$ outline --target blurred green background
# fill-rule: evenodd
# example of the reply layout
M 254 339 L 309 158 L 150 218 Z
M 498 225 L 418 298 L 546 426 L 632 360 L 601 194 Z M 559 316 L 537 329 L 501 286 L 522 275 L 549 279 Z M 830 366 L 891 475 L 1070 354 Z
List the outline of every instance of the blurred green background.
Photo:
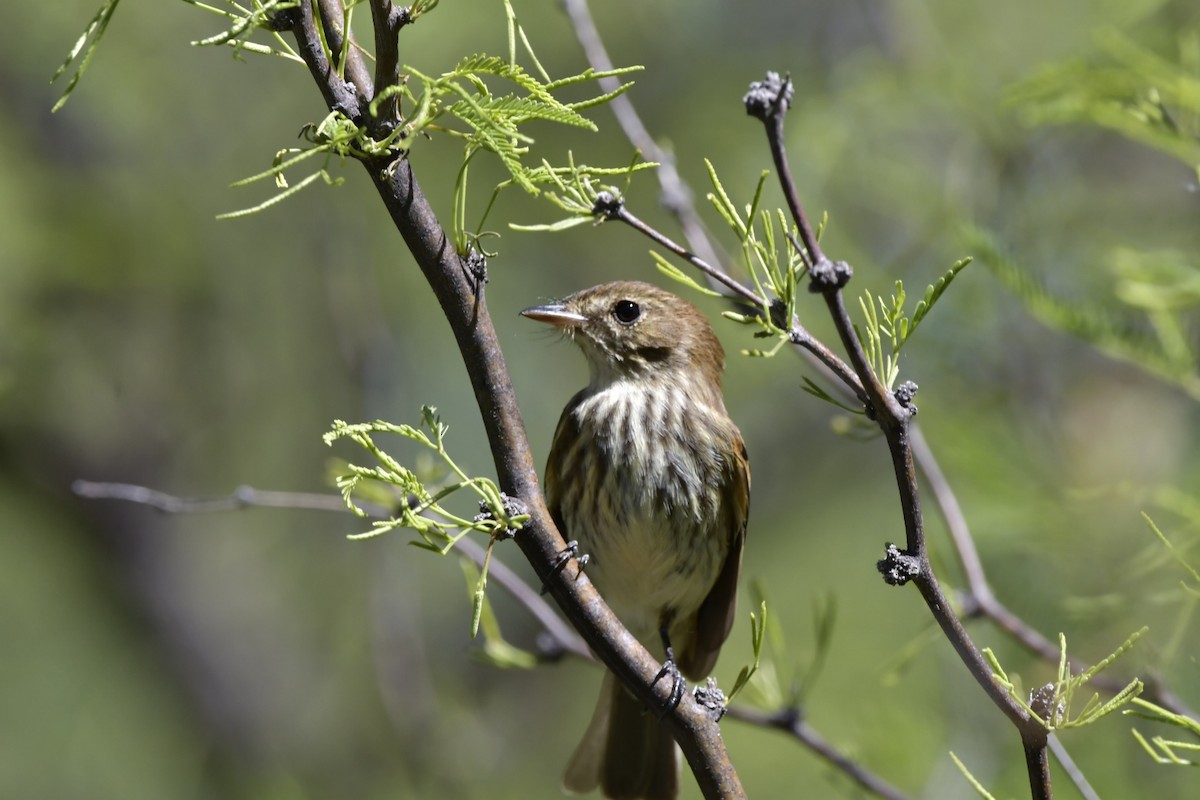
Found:
M 478 663 L 468 633 L 470 602 L 458 564 L 407 547 L 404 533 L 350 543 L 360 524 L 344 515 L 261 509 L 183 517 L 70 495 L 73 479 L 133 482 L 188 496 L 221 496 L 240 486 L 330 492 L 324 433 L 332 419 L 416 421 L 421 403 L 439 406 L 458 462 L 475 474 L 493 470 L 472 395 L 448 328 L 360 168 L 348 163 L 341 188 L 317 187 L 254 218 L 218 223 L 214 215 L 265 200 L 268 187 L 229 189 L 324 115 L 318 92 L 300 66 L 187 45 L 220 30 L 219 20 L 182 3 L 123 3 L 75 97 L 55 116 L 49 79 L 98 2 L 10 3 L 0 85 L 8 122 L 0 133 L 0 331 L 0 796 L 14 798 L 555 798 L 560 772 L 591 711 L 600 674 L 581 662 L 506 672 Z M 1052 63 L 1097 57 L 1097 35 L 1114 28 L 1168 59 L 1200 19 L 1193 3 L 1119 0 L 966 4 L 949 0 L 618 3 L 593 9 L 616 64 L 645 64 L 631 97 L 703 202 L 705 156 L 743 202 L 769 161 L 759 125 L 746 117 L 738 99 L 768 69 L 791 72 L 797 87 L 788 140 L 803 197 L 815 215 L 829 211 L 826 251 L 855 265 L 853 289 L 888 294 L 899 277 L 914 295 L 965 254 L 962 225 L 977 224 L 1059 296 L 1136 320 L 1113 296 L 1112 255 L 1120 248 L 1180 251 L 1195 270 L 1200 244 L 1200 200 L 1194 168 L 1096 127 L 1027 128 L 1004 98 L 1009 86 Z M 1196 627 L 1179 595 L 1179 578 L 1138 514 L 1149 510 L 1177 542 L 1196 535 L 1184 517 L 1157 506 L 1153 489 L 1169 485 L 1192 501 L 1200 473 L 1197 400 L 1038 323 L 980 264 L 967 269 L 906 349 L 901 377 L 919 382 L 920 421 L 963 505 L 999 597 L 1047 636 L 1063 631 L 1079 659 L 1098 660 L 1144 623 L 1151 632 L 1117 669 L 1159 676 L 1193 707 L 1200 705 Z M 749 330 L 716 322 L 730 355 L 726 396 L 752 453 L 754 502 L 744 576 L 763 583 L 789 646 L 784 672 L 811 658 L 814 602 L 834 595 L 839 613 L 826 669 L 806 694 L 809 721 L 863 764 L 918 798 L 972 797 L 946 754 L 952 748 L 998 797 L 1028 796 L 1018 738 L 930 626 L 917 592 L 884 586 L 873 563 L 903 533 L 884 443 L 835 435 L 836 411 L 801 391 L 808 367 L 790 354 L 768 361 L 741 358 Z M 586 378 L 582 358 L 516 315 L 522 307 L 609 279 L 660 279 L 639 236 L 612 224 L 552 235 L 511 232 L 506 225 L 554 220 L 550 204 L 509 192 L 486 226 L 502 231 L 487 293 L 538 457 L 544 458 L 559 410 Z M 1063 739 L 1102 797 L 1186 797 L 1200 791 L 1194 771 L 1154 766 L 1129 735 L 1133 721 L 1115 716 Z M 752 797 L 858 797 L 846 780 L 783 736 L 730 721 L 722 727 Z M 503 4 L 447 1 L 402 37 L 402 60 L 435 74 L 470 52 L 505 51 Z M 600 135 L 534 128 L 539 156 L 623 165 L 630 155 L 605 109 L 593 112 Z M 552 74 L 573 74 L 584 65 L 559 5 L 524 1 L 516 8 Z M 446 139 L 417 143 L 414 165 L 435 207 L 446 220 L 461 147 Z M 1054 677 L 993 627 L 977 622 L 971 632 L 1030 687 Z M 538 628 L 498 590 L 491 593 L 507 637 L 529 647 Z M 634 212 L 674 234 L 651 179 L 639 179 L 627 199 Z M 741 619 L 717 669 L 726 687 L 750 656 L 749 625 Z M 927 501 L 937 564 L 952 585 L 959 579 L 931 501 Z M 832 344 L 822 305 L 810 298 L 803 321 Z M 474 173 L 473 217 L 486 204 L 487 168 Z M 515 546 L 498 553 L 528 576 Z M 1075 796 L 1056 766 L 1060 796 Z M 696 299 L 715 319 L 720 305 Z

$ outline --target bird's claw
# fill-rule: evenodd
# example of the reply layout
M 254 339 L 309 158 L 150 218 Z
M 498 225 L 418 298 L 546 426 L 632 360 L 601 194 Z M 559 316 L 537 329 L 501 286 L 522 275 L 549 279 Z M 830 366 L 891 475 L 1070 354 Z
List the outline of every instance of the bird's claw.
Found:
M 577 579 L 583 572 L 590 559 L 590 555 L 586 554 L 580 555 L 577 540 L 571 540 L 566 543 L 566 547 L 556 555 L 551 571 L 551 575 L 556 575 L 563 570 L 572 558 L 577 558 L 579 567 L 576 575 Z M 539 593 L 543 595 L 547 593 L 548 587 L 544 581 Z
M 669 676 L 671 681 L 671 691 L 665 708 L 663 712 L 663 716 L 678 707 L 686 690 L 686 682 L 673 658 L 669 657 L 663 663 L 659 671 L 651 684 L 652 689 L 662 679 Z

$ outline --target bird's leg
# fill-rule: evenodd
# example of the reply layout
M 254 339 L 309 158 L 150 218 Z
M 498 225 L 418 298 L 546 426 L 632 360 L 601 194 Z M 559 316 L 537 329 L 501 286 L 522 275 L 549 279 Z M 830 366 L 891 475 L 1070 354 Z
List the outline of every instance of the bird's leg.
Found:
M 563 570 L 572 558 L 578 558 L 579 569 L 576 578 L 582 574 L 590 559 L 590 554 L 579 555 L 579 548 L 577 540 L 571 540 L 566 543 L 566 547 L 557 554 L 553 563 L 551 574 L 555 575 Z M 545 595 L 548 589 L 544 581 L 539 594 Z
M 672 682 L 670 695 L 667 706 L 664 710 L 663 715 L 677 707 L 681 701 L 686 688 L 686 682 L 675 662 L 674 654 L 669 635 L 670 616 L 667 616 L 662 622 L 659 630 L 665 654 L 665 660 L 651 685 L 652 687 L 657 684 L 659 680 L 669 676 Z

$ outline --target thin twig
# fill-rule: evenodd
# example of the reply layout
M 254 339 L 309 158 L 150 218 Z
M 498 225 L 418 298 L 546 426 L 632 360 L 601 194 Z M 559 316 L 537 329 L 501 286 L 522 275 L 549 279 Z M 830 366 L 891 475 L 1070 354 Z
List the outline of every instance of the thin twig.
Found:
M 1029 652 L 1050 663 L 1057 663 L 1061 654 L 1059 647 L 1013 612 L 997 598 L 990 584 L 965 517 L 954 493 L 923 433 L 914 424 L 910 429 L 910 443 L 917 463 L 940 512 L 967 584 L 960 594 L 962 602 L 968 616 L 987 618 Z M 1178 714 L 1196 718 L 1196 713 L 1162 685 L 1147 681 L 1144 687 L 1144 697 Z M 1088 684 L 1111 695 L 1122 691 L 1129 683 L 1128 679 L 1115 678 L 1103 673 L 1092 677 Z M 1067 659 L 1071 674 L 1078 675 L 1089 669 L 1088 665 L 1074 659 Z
M 618 203 L 607 212 L 607 218 L 625 223 L 673 254 L 685 261 L 750 305 L 760 314 L 769 302 L 752 289 L 732 278 L 719 267 L 709 263 L 656 229 L 648 225 L 630 211 L 624 203 Z M 793 318 L 788 333 L 790 343 L 811 353 L 819 363 L 845 384 L 853 388 L 854 393 L 862 402 L 866 402 L 859 380 L 852 368 L 809 332 Z
M 660 184 L 662 204 L 678 221 L 689 247 L 702 261 L 715 265 L 724 261 L 706 232 L 705 227 L 692 202 L 693 194 L 676 169 L 674 155 L 660 148 L 643 123 L 628 95 L 621 94 L 609 104 L 618 124 L 631 144 L 640 151 L 645 159 L 660 165 L 655 171 Z M 597 71 L 609 71 L 614 67 L 593 20 L 586 0 L 562 0 L 572 28 L 590 66 Z M 600 86 L 604 92 L 614 92 L 621 86 L 618 77 L 600 79 Z M 706 272 L 714 281 L 718 279 Z
M 361 121 L 368 117 L 367 106 L 375 91 L 371 75 L 366 67 L 360 51 L 354 42 L 352 32 L 343 31 L 343 16 L 346 12 L 346 7 L 341 0 L 317 0 L 322 25 L 335 62 L 339 61 L 345 47 L 345 79 L 350 85 L 357 98 L 358 113 L 352 118 Z
M 1050 734 L 1048 741 L 1049 748 L 1062 768 L 1076 788 L 1083 800 L 1101 800 L 1069 753 L 1055 734 Z
M 349 513 L 345 502 L 340 496 L 315 493 L 262 490 L 242 485 L 226 496 L 207 498 L 177 496 L 139 485 L 121 483 L 77 480 L 72 483 L 72 493 L 84 498 L 118 500 L 146 506 L 167 514 L 188 514 L 232 511 L 257 507 Z M 517 573 L 502 561 L 494 558 L 489 563 L 488 578 L 507 592 L 540 623 L 559 649 L 588 660 L 593 658 L 586 644 Z M 461 537 L 453 548 L 482 568 L 486 557 L 486 549 L 470 537 Z M 389 509 L 375 503 L 355 500 L 358 506 L 373 519 L 387 519 Z
M 207 498 L 184 497 L 133 484 L 76 480 L 71 490 L 80 497 L 123 501 L 146 506 L 167 514 L 188 514 L 233 511 L 259 507 L 350 513 L 340 495 L 263 490 L 240 485 L 230 495 Z M 802 719 L 798 711 L 787 709 L 770 714 L 744 706 L 730 706 L 726 716 L 752 725 L 784 731 L 863 788 L 888 800 L 906 800 L 905 796 L 885 781 L 840 752 Z M 551 639 L 556 650 L 589 661 L 595 660 L 591 650 L 580 636 L 558 616 L 545 598 L 502 561 L 494 558 L 489 563 L 489 582 L 498 585 L 543 626 L 544 634 Z M 470 537 L 461 537 L 453 548 L 481 567 L 486 557 L 486 549 Z M 380 505 L 358 500 L 357 505 L 371 517 L 381 519 L 388 517 L 388 509 Z
M 798 198 L 784 143 L 784 115 L 787 110 L 791 88 L 790 81 L 769 73 L 766 81 L 755 85 L 746 98 L 747 111 L 761 119 L 788 205 L 813 264 L 810 270 L 812 289 L 823 296 L 844 348 L 866 394 L 889 448 L 899 492 L 907 540 L 904 552 L 881 562 L 881 569 L 888 567 L 894 576 L 888 581 L 901 584 L 911 580 L 916 585 L 938 625 L 973 677 L 1001 712 L 1007 716 L 1019 732 L 1025 754 L 1033 799 L 1043 800 L 1052 796 L 1047 754 L 1047 732 L 994 678 L 990 667 L 969 636 L 944 593 L 929 560 L 912 449 L 908 430 L 911 414 L 877 379 L 844 306 L 842 289 L 851 274 L 848 265 L 833 265 L 820 249 Z
M 369 0 L 375 38 L 375 93 L 381 93 L 384 89 L 398 85 L 400 78 L 399 47 L 398 40 L 404 17 L 391 0 Z M 377 111 L 377 123 L 380 127 L 379 134 L 386 135 L 399 121 L 399 95 L 391 94 L 380 105 Z
M 379 155 L 361 159 L 405 244 L 431 288 L 455 336 L 478 405 L 502 491 L 524 503 L 530 518 L 514 539 L 570 622 L 620 682 L 650 708 L 667 708 L 671 686 L 654 680 L 661 666 L 625 628 L 600 597 L 587 576 L 573 569 L 556 572 L 552 566 L 566 545 L 545 505 L 512 383 L 481 286 L 457 252 L 424 195 L 407 157 Z M 663 719 L 680 745 L 703 793 L 708 797 L 739 798 L 745 794 L 714 719 L 696 702 L 684 702 L 664 714 Z M 296 36 L 305 60 L 313 56 L 310 43 L 318 38 L 311 13 L 301 14 Z M 322 63 L 310 63 L 310 70 L 326 98 L 335 95 L 330 83 L 342 81 Z
M 741 706 L 728 708 L 727 716 L 757 726 L 775 729 L 786 733 L 817 754 L 848 777 L 861 788 L 887 800 L 908 800 L 906 795 L 876 775 L 866 770 L 838 750 L 811 727 L 797 709 L 784 709 L 778 712 L 769 713 Z
M 806 214 L 800 201 L 787 156 L 783 133 L 783 117 L 790 103 L 791 87 L 790 77 L 785 77 L 777 95 L 774 111 L 764 122 L 769 126 L 778 126 L 768 136 L 768 142 L 781 187 L 793 219 L 797 226 L 803 245 L 801 255 L 806 257 L 809 268 L 826 260 Z
M 759 309 L 765 307 L 767 301 L 758 294 L 729 276 L 725 271 L 671 240 L 671 239 L 645 223 L 630 212 L 622 202 L 614 206 L 609 213 L 608 217 L 625 223 L 692 265 L 707 276 L 752 305 Z
M 140 485 L 120 483 L 77 480 L 72 483 L 71 491 L 78 496 L 93 499 L 114 499 L 148 506 L 164 513 L 173 514 L 200 513 L 236 510 L 253 507 L 261 507 L 342 512 L 347 510 L 341 497 L 319 494 L 262 490 L 247 486 L 239 486 L 229 495 L 212 498 L 197 498 L 172 495 Z M 386 517 L 386 510 L 369 503 L 361 503 L 362 507 L 370 513 Z

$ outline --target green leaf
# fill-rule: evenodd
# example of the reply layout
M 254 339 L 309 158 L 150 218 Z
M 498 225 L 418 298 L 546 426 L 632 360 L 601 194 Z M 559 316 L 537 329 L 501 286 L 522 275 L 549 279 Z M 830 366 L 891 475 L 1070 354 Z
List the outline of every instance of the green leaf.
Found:
M 460 559 L 460 564 L 473 600 L 473 608 L 478 607 L 477 618 L 472 625 L 483 634 L 483 647 L 478 653 L 483 660 L 493 666 L 503 668 L 531 669 L 538 665 L 538 660 L 534 654 L 516 647 L 505 640 L 493 608 L 485 596 L 476 594 L 481 578 L 481 573 L 472 560 L 464 557 Z M 474 599 L 478 596 L 483 598 L 477 603 Z
M 1014 682 L 1010 680 L 992 651 L 986 647 L 982 652 L 993 671 L 994 677 L 1023 709 L 1049 731 L 1081 727 L 1093 723 L 1134 700 L 1143 689 L 1142 681 L 1134 679 L 1108 701 L 1101 703 L 1097 694 L 1093 693 L 1081 710 L 1073 711 L 1075 693 L 1086 688 L 1089 681 L 1131 648 L 1148 629 L 1144 627 L 1132 635 L 1110 655 L 1090 668 L 1075 676 L 1070 673 L 1065 634 L 1059 633 L 1060 653 L 1057 681 L 1038 690 L 1041 707 L 1050 711 L 1049 717 L 1045 718 L 1034 710 Z
M 602 71 L 589 68 L 576 75 L 552 81 L 546 84 L 545 88 L 549 91 L 553 91 L 563 87 L 589 81 L 596 81 L 611 77 L 618 77 L 636 72 L 643 71 L 644 67 L 639 65 L 635 65 Z
M 1148 514 L 1142 511 L 1142 517 L 1155 535 L 1165 547 L 1177 564 L 1183 568 L 1191 577 L 1196 584 L 1200 587 L 1200 572 L 1187 561 L 1179 550 L 1174 546 Z
M 611 192 L 619 197 L 624 194 L 611 186 L 601 186 L 598 182 L 599 178 L 623 176 L 629 181 L 635 173 L 659 166 L 654 162 L 643 162 L 635 160 L 625 167 L 597 167 L 589 165 L 574 165 L 573 156 L 568 153 L 569 164 L 565 167 L 554 167 L 546 163 L 526 171 L 525 176 L 530 182 L 539 186 L 553 186 L 557 191 L 542 190 L 543 196 L 572 216 L 552 223 L 522 225 L 511 223 L 509 227 L 515 230 L 546 232 L 558 231 L 584 224 L 602 222 L 602 218 L 597 217 L 594 208 L 598 194 L 602 189 Z M 504 182 L 497 189 L 505 188 L 510 182 Z
M 510 229 L 518 231 L 529 232 L 556 232 L 564 230 L 588 223 L 593 221 L 586 217 L 579 216 L 566 218 L 553 223 L 527 224 L 509 223 Z
M 723 297 L 721 293 L 701 284 L 689 275 L 685 273 L 678 267 L 671 263 L 664 257 L 656 251 L 649 251 L 658 270 L 668 277 L 696 292 L 712 297 Z
M 912 317 L 910 324 L 906 325 L 897 347 L 902 346 L 907 337 L 916 331 L 918 326 L 957 275 L 974 259 L 970 257 L 965 257 L 956 262 L 934 285 L 927 287 L 924 297 L 917 305 Z M 903 304 L 903 294 L 900 294 L 900 303 Z
M 979 795 L 986 800 L 996 800 L 994 796 L 986 790 L 980 782 L 974 777 L 963 763 L 952 750 L 949 753 L 950 757 L 960 772 L 972 787 Z
M 767 623 L 767 609 L 766 600 L 761 600 L 758 617 L 752 611 L 750 615 L 753 658 L 752 664 L 742 667 L 728 696 L 730 701 L 748 684 L 752 676 L 758 671 L 762 652 L 765 627 Z
M 83 51 L 83 55 L 60 97 L 51 110 L 53 114 L 63 107 L 86 71 L 120 0 L 106 0 L 71 49 L 67 57 L 51 77 L 50 81 L 51 85 L 62 75 Z
M 741 240 L 746 238 L 748 231 L 746 223 L 740 216 L 736 208 L 726 192 L 718 177 L 714 165 L 706 158 L 704 163 L 715 192 L 708 193 L 707 197 L 717 211 Z
M 407 425 L 396 425 L 382 421 L 352 424 L 337 419 L 323 438 L 328 446 L 343 438 L 349 439 L 368 451 L 379 464 L 373 468 L 349 463 L 336 480 L 347 507 L 360 516 L 367 516 L 353 499 L 363 482 L 377 482 L 396 487 L 405 500 L 389 519 L 374 522 L 370 530 L 349 538 L 365 538 L 383 534 L 400 527 L 412 529 L 421 539 L 419 546 L 445 554 L 466 533 L 476 530 L 494 537 L 514 531 L 529 518 L 525 515 L 510 516 L 504 506 L 499 489 L 491 479 L 468 476 L 454 461 L 444 447 L 447 429 L 433 407 L 424 406 L 421 413 L 424 430 Z M 372 438 L 377 432 L 399 435 L 433 451 L 450 472 L 447 482 L 434 490 L 426 486 L 411 469 L 407 468 L 380 447 Z M 463 490 L 470 490 L 488 511 L 471 519 L 452 513 L 443 503 L 445 499 Z
M 849 413 L 860 415 L 865 415 L 865 409 L 861 408 L 854 408 L 843 403 L 832 396 L 823 388 L 806 376 L 801 376 L 804 383 L 803 390 L 817 398 Z
M 323 169 L 306 177 L 296 184 L 277 194 L 257 205 L 235 211 L 218 214 L 215 219 L 222 220 L 234 219 L 259 213 L 279 203 L 301 191 L 319 179 L 323 180 L 328 186 L 337 186 L 344 182 L 344 178 L 333 178 Z

